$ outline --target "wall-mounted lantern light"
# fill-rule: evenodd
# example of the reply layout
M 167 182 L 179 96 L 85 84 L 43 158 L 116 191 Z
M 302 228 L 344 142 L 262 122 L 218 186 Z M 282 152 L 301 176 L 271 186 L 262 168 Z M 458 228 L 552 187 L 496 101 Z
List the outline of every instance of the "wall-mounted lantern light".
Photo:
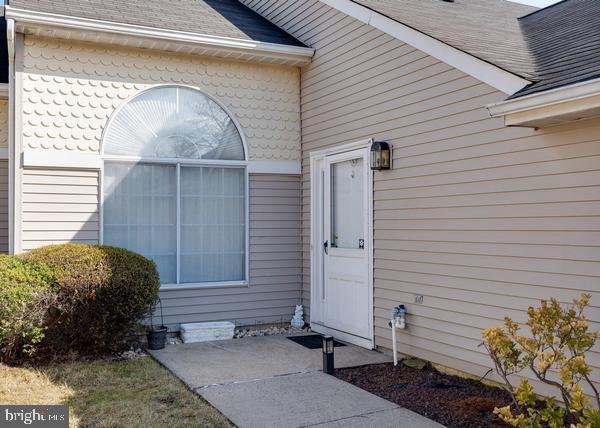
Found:
M 332 375 L 334 371 L 334 341 L 333 337 L 328 335 L 322 336 L 323 366 L 323 371 L 324 373 Z
M 385 142 L 376 142 L 378 141 L 372 143 L 370 151 L 371 155 L 371 169 L 379 171 L 384 170 L 389 170 L 391 167 L 391 150 L 389 144 Z

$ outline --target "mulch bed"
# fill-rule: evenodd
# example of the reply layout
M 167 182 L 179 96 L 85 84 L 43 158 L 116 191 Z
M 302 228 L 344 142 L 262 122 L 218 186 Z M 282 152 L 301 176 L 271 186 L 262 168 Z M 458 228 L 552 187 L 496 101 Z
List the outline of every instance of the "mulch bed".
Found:
M 505 406 L 511 402 L 509 394 L 501 389 L 488 386 L 478 381 L 444 374 L 427 365 L 423 370 L 410 368 L 401 363 L 394 367 L 392 363 L 370 365 L 353 368 L 336 369 L 335 376 L 376 395 L 429 418 L 450 428 L 506 427 L 493 413 L 493 408 Z

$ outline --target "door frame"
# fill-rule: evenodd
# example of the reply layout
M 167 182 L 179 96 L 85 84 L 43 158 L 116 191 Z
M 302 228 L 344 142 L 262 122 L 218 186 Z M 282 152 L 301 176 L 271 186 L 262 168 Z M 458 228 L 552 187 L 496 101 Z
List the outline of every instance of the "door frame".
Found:
M 324 252 L 322 243 L 324 242 L 323 218 L 324 212 L 323 164 L 327 156 L 336 155 L 354 151 L 363 151 L 366 163 L 370 163 L 369 152 L 373 139 L 369 139 L 310 152 L 310 187 L 311 191 L 310 206 L 310 298 L 311 305 L 310 318 L 311 329 L 319 333 L 332 335 L 341 340 L 370 349 L 374 349 L 374 309 L 373 260 L 373 171 L 368 167 L 367 187 L 366 191 L 367 197 L 367 233 L 366 240 L 368 248 L 368 286 L 369 290 L 368 311 L 370 337 L 367 339 L 327 327 L 322 320 L 322 308 L 319 297 L 323 292 L 324 263 L 323 265 Z

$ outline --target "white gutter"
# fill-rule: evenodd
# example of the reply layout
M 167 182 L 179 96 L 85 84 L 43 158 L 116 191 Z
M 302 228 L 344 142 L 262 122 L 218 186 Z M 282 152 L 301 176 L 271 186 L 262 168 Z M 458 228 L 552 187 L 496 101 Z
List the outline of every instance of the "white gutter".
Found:
M 319 0 L 323 3 L 373 27 L 397 39 L 414 47 L 439 60 L 468 74 L 508 95 L 512 95 L 531 83 L 531 82 L 447 44 L 437 39 L 394 20 L 350 0 Z
M 600 95 L 600 78 L 592 80 L 541 92 L 492 104 L 486 106 L 489 112 L 492 117 L 499 117 L 563 103 L 585 99 L 586 98 Z
M 6 5 L 5 12 L 6 19 L 11 19 L 19 23 L 51 26 L 77 30 L 90 31 L 161 40 L 176 44 L 191 45 L 219 51 L 226 54 L 237 53 L 246 53 L 250 55 L 277 58 L 287 58 L 302 63 L 309 63 L 314 53 L 314 49 L 306 47 L 284 45 L 280 44 L 192 33 L 174 30 L 156 28 L 92 19 L 18 9 Z

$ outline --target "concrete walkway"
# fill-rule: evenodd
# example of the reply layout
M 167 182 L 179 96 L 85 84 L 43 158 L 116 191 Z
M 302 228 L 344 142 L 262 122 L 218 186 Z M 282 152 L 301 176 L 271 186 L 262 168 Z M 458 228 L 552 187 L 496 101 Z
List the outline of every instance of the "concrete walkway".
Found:
M 275 428 L 280 427 L 356 427 L 437 428 L 442 426 L 419 415 L 334 377 L 322 373 L 322 355 L 320 349 L 310 350 L 289 340 L 283 336 L 266 336 L 231 340 L 167 346 L 164 350 L 150 352 L 155 358 L 239 427 Z M 335 348 L 335 367 L 350 367 L 367 364 L 389 362 L 390 358 L 379 353 L 350 345 Z

